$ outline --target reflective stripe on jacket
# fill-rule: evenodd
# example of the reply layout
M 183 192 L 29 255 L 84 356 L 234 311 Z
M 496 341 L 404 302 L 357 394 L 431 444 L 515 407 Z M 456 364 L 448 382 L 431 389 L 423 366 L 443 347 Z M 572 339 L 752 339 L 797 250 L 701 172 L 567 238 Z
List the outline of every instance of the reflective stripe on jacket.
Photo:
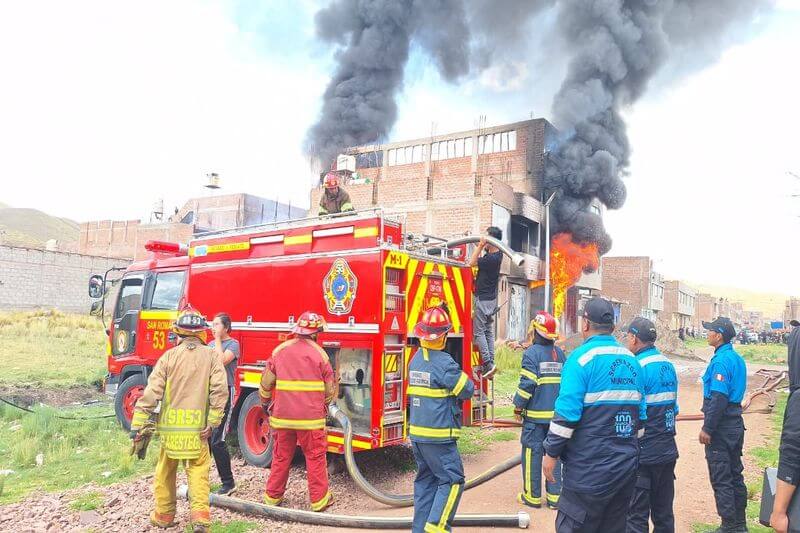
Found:
M 202 443 L 199 434 L 207 426 L 214 428 L 220 425 L 228 397 L 228 384 L 224 367 L 218 355 L 198 340 L 190 337 L 185 339 L 177 346 L 165 352 L 156 363 L 142 397 L 137 401 L 131 425 L 131 430 L 137 430 L 145 424 L 155 409 L 158 401 L 162 402 L 156 428 L 161 437 L 161 445 L 171 459 L 195 459 L 201 456 Z
M 299 337 L 283 343 L 274 350 L 262 375 L 259 391 L 262 401 L 267 401 L 275 395 L 270 420 L 271 427 L 278 429 L 311 430 L 324 428 L 327 410 L 326 405 L 333 399 L 334 389 L 333 373 L 327 353 L 317 344 L 308 338 Z
M 459 437 L 461 425 L 461 401 L 470 398 L 474 391 L 473 382 L 448 353 L 442 351 L 420 348 L 414 355 L 409 363 L 407 395 L 410 403 L 409 436 L 412 441 L 423 442 L 451 442 Z
M 632 473 L 637 467 L 639 449 L 637 435 L 646 416 L 643 372 L 636 358 L 611 335 L 596 335 L 588 339 L 570 355 L 563 367 L 561 389 L 555 404 L 555 412 L 543 447 L 550 457 L 561 457 L 564 464 L 563 477 L 564 488 L 579 492 L 605 492 Z
M 536 343 L 527 348 L 523 354 L 519 385 L 513 399 L 514 406 L 522 410 L 522 415 L 525 420 L 537 423 L 549 423 L 553 416 L 554 405 L 560 389 L 562 368 L 565 361 L 564 353 L 560 348 L 550 345 Z
M 675 440 L 675 418 L 679 412 L 677 401 L 678 378 L 673 364 L 653 346 L 638 353 L 637 358 L 644 372 L 645 384 L 645 399 L 647 407 L 647 419 L 644 424 L 645 431 L 643 437 L 639 439 L 640 451 L 640 464 L 653 465 L 674 461 L 679 456 Z

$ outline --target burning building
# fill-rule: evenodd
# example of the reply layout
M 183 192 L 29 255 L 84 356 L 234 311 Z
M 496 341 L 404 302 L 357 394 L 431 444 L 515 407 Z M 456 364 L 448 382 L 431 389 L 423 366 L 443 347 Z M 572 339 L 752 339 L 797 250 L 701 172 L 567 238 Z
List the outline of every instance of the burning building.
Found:
M 555 129 L 545 118 L 384 144 L 353 147 L 337 158 L 337 169 L 347 177 L 345 185 L 356 209 L 379 207 L 404 214 L 407 231 L 420 237 L 427 235 L 444 238 L 481 233 L 491 224 L 504 230 L 504 243 L 527 258 L 521 268 L 506 261 L 503 266 L 498 301 L 505 304 L 497 316 L 498 338 L 522 339 L 533 312 L 544 307 L 545 241 L 544 176 L 547 154 L 546 148 L 558 136 Z M 560 316 L 567 335 L 576 332 L 583 302 L 600 289 L 599 273 L 585 274 L 585 270 L 598 271 L 598 247 L 595 243 L 583 244 L 573 243 L 568 233 L 553 235 L 551 251 L 551 274 L 554 312 Z M 312 209 L 318 204 L 322 189 L 316 187 L 311 194 Z M 602 214 L 602 206 L 597 201 L 586 208 L 596 215 Z

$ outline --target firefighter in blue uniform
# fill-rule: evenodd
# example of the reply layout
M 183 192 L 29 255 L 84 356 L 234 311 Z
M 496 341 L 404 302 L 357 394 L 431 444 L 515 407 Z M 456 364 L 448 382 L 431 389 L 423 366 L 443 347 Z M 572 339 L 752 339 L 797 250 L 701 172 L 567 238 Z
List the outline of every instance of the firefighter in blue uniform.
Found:
M 558 395 L 561 381 L 561 373 L 565 358 L 563 351 L 553 344 L 558 337 L 558 321 L 546 311 L 539 311 L 531 322 L 529 329 L 533 344 L 525 350 L 522 359 L 519 386 L 513 398 L 515 415 L 523 420 L 521 436 L 522 454 L 523 491 L 517 495 L 518 502 L 539 509 L 542 503 L 541 494 L 543 443 L 553 416 L 554 403 Z M 556 509 L 561 491 L 561 471 L 559 463 L 554 472 L 555 482 L 546 481 L 546 500 L 548 507 Z
M 746 521 L 747 490 L 742 473 L 744 468 L 741 460 L 745 428 L 743 423 L 741 403 L 746 389 L 747 369 L 742 357 L 734 350 L 731 341 L 736 335 L 735 329 L 729 318 L 720 317 L 712 322 L 703 322 L 703 327 L 708 330 L 708 343 L 716 349 L 703 376 L 703 404 L 704 422 L 699 437 L 700 443 L 704 445 L 711 483 L 714 493 L 717 510 L 722 522 L 716 532 L 721 533 L 736 533 L 748 531 Z
M 427 308 L 413 332 L 420 340 L 421 347 L 411 359 L 408 369 L 409 385 L 407 389 L 410 405 L 409 435 L 418 469 L 414 484 L 414 514 L 412 528 L 413 533 L 441 533 L 450 531 L 465 482 L 463 465 L 456 444 L 461 428 L 461 402 L 471 397 L 475 386 L 451 355 L 443 351 L 447 335 L 452 325 L 446 306 Z
M 555 412 L 544 444 L 545 454 L 543 467 L 546 478 L 555 483 L 554 471 L 559 457 L 563 462 L 563 483 L 556 520 L 556 532 L 561 533 L 625 532 L 628 509 L 636 480 L 639 448 L 638 439 L 646 414 L 643 371 L 633 354 L 614 339 L 614 311 L 610 301 L 595 297 L 585 304 L 582 320 L 584 343 L 573 352 L 564 364 L 560 392 L 555 404 Z
M 635 354 L 644 374 L 645 398 L 647 409 L 647 419 L 644 426 L 644 436 L 639 440 L 640 452 L 637 479 L 629 511 L 627 529 L 628 533 L 646 533 L 650 531 L 648 522 L 652 518 L 655 533 L 675 533 L 673 508 L 674 490 L 674 474 L 678 453 L 675 438 L 675 418 L 678 413 L 677 396 L 678 379 L 674 366 L 654 345 L 657 338 L 656 328 L 652 321 L 638 316 L 628 325 L 623 342 L 630 351 Z

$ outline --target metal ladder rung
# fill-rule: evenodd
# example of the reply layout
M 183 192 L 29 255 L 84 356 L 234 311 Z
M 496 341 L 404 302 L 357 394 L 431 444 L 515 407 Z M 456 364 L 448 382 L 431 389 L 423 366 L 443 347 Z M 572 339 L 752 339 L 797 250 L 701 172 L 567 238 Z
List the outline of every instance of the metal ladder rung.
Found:
M 494 381 L 488 379 L 488 395 L 484 393 L 484 383 L 487 382 L 483 377 L 483 373 L 479 373 L 479 390 L 477 396 L 479 401 L 472 403 L 477 403 L 478 409 L 478 417 L 479 427 L 482 428 L 486 426 L 487 417 L 484 416 L 484 407 L 489 406 L 487 410 L 491 412 L 490 416 L 488 417 L 490 424 L 494 424 L 495 418 L 495 414 L 494 407 L 495 403 L 494 386 Z

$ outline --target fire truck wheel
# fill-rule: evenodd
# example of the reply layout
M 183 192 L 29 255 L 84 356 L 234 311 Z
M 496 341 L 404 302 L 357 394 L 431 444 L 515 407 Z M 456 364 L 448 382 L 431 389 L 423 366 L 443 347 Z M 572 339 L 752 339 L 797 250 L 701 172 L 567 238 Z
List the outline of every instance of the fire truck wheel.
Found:
M 115 395 L 115 411 L 117 418 L 125 430 L 129 430 L 135 404 L 138 399 L 142 396 L 146 383 L 145 378 L 138 372 L 126 378 L 120 385 Z
M 260 399 L 256 392 L 251 392 L 243 401 L 238 417 L 237 432 L 240 450 L 247 463 L 259 467 L 270 467 L 272 459 L 274 438 L 270 433 L 269 419 L 265 415 L 262 409 Z

